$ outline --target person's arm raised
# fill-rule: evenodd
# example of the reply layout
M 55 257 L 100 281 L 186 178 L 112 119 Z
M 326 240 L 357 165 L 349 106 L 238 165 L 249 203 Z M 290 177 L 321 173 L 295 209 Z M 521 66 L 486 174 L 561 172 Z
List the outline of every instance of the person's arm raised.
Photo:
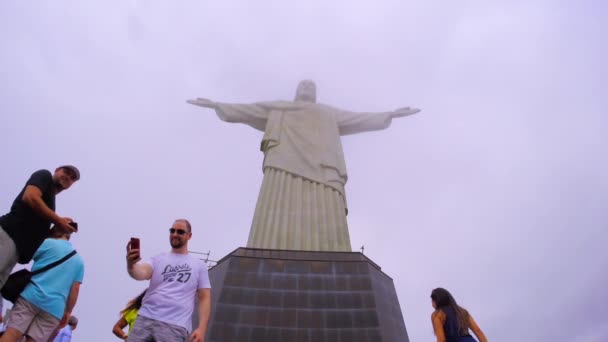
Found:
M 139 249 L 130 249 L 130 240 L 127 246 L 127 253 L 126 257 L 128 274 L 135 280 L 147 280 L 151 279 L 153 271 L 152 265 L 145 263 L 138 263 L 141 259 L 139 252 Z

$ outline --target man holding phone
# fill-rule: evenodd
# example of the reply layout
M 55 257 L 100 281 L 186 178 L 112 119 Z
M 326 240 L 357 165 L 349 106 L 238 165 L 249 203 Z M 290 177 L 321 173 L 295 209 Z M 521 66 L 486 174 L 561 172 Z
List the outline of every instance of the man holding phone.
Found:
M 78 229 L 70 224 L 74 221 L 70 218 L 61 217 L 55 213 L 55 195 L 70 188 L 74 183 L 80 179 L 80 171 L 73 165 L 64 165 L 57 168 L 53 174 L 47 170 L 40 170 L 33 173 L 22 190 L 12 204 L 10 212 L 0 218 L 0 288 L 3 286 L 16 263 L 26 264 L 30 262 L 34 254 L 43 242 L 49 233 L 49 229 L 52 222 L 59 229 L 67 233 L 73 233 Z
M 128 338 L 128 342 L 140 342 L 153 340 L 160 341 L 183 341 L 204 342 L 211 305 L 211 287 L 208 275 L 207 268 L 202 261 L 188 254 L 188 242 L 192 236 L 192 229 L 190 223 L 184 219 L 177 219 L 169 230 L 171 251 L 153 257 L 150 263 L 141 262 L 139 239 L 133 238 L 127 245 L 127 270 L 130 276 L 137 280 L 150 280 L 150 284 L 138 313 L 138 317 Z M 198 301 L 199 326 L 190 333 L 192 329 L 192 315 L 196 297 Z

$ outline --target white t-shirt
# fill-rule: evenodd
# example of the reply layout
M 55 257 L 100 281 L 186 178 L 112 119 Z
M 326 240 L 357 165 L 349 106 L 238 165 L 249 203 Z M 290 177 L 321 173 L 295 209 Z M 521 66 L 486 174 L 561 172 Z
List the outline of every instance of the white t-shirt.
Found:
M 192 328 L 192 316 L 198 289 L 203 288 L 211 288 L 207 268 L 202 261 L 188 254 L 165 253 L 153 257 L 151 261 L 153 271 L 149 286 L 138 314 L 145 317 L 186 328 L 189 333 Z

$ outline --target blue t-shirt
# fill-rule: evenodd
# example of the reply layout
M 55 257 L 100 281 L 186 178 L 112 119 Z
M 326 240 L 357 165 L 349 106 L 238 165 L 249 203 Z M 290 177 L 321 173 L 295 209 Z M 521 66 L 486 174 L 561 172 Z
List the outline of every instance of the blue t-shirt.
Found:
M 24 299 L 57 318 L 61 319 L 64 313 L 68 295 L 74 282 L 82 283 L 84 272 L 84 264 L 80 255 L 76 254 L 61 264 L 49 270 L 33 276 L 32 280 L 21 294 Z M 70 242 L 66 240 L 47 238 L 38 249 L 33 257 L 34 263 L 32 267 L 32 271 L 39 269 L 62 258 L 74 250 Z

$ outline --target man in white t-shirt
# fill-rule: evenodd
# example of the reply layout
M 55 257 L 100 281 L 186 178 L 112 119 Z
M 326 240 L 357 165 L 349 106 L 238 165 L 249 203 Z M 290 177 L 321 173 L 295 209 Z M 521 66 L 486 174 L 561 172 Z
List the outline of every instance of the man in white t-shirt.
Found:
M 131 249 L 131 242 L 127 246 L 127 269 L 130 276 L 137 280 L 150 280 L 150 284 L 138 313 L 138 317 L 128 338 L 128 342 L 167 341 L 185 341 L 204 342 L 211 306 L 211 289 L 207 268 L 202 261 L 188 254 L 188 242 L 192 236 L 191 225 L 186 219 L 177 219 L 169 230 L 170 236 L 171 252 L 158 255 L 152 258 L 150 263 L 140 262 L 139 249 Z M 191 332 L 192 328 L 192 315 L 197 297 L 198 299 L 198 310 L 199 324 L 197 329 Z

